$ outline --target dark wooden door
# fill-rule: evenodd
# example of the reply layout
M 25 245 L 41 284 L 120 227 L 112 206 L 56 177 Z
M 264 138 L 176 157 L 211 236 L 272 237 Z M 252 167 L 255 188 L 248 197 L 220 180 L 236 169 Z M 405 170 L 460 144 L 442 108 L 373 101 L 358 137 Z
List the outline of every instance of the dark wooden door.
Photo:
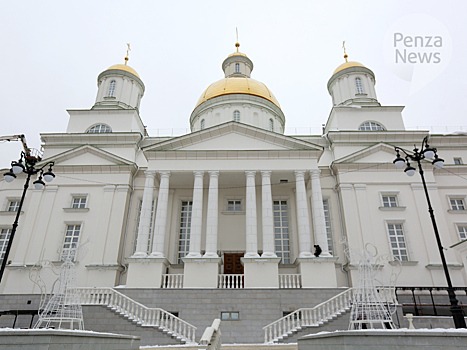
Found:
M 244 269 L 240 259 L 244 256 L 244 253 L 224 253 L 224 274 L 242 274 L 244 273 Z

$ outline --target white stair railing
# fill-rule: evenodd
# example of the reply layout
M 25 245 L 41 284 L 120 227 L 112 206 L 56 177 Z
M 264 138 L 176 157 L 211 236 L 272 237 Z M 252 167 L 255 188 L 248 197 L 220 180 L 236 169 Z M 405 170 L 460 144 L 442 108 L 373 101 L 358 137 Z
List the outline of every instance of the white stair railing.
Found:
M 279 288 L 301 288 L 301 275 L 299 274 L 279 274 Z
M 188 323 L 168 312 L 159 308 L 149 308 L 144 305 L 137 302 L 125 295 L 111 288 L 77 288 L 77 293 L 80 297 L 81 305 L 100 305 L 107 306 L 131 320 L 144 327 L 154 326 L 159 328 L 163 331 L 187 343 L 195 344 L 195 337 L 196 327 Z
M 237 289 L 245 287 L 243 283 L 244 279 L 244 275 L 242 274 L 221 274 L 220 273 L 219 278 L 218 288 L 225 289 Z
M 305 327 L 318 326 L 326 322 L 347 310 L 351 305 L 353 293 L 353 289 L 350 288 L 326 301 L 311 308 L 301 308 L 263 327 L 265 343 L 272 343 Z

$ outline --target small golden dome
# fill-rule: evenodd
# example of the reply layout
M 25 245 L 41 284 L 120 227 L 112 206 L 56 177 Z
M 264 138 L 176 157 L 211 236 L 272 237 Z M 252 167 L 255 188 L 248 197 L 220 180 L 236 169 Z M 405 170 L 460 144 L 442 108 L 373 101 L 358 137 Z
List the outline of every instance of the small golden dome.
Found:
M 364 65 L 358 62 L 354 61 L 347 61 L 349 62 L 345 62 L 337 67 L 334 71 L 333 74 L 335 74 L 345 69 L 355 67 L 362 67 L 366 68 Z
M 139 78 L 140 78 L 137 72 L 131 67 L 127 65 L 123 64 L 115 64 L 108 68 L 107 70 L 120 70 L 125 71 L 134 75 Z
M 236 52 L 229 54 L 228 57 L 239 56 L 247 57 L 247 55 L 243 53 L 239 52 Z
M 211 84 L 202 94 L 197 103 L 195 108 L 204 102 L 213 98 L 220 96 L 232 94 L 247 94 L 261 97 L 273 103 L 280 108 L 280 104 L 264 83 L 245 77 L 228 77 L 230 78 L 225 78 Z

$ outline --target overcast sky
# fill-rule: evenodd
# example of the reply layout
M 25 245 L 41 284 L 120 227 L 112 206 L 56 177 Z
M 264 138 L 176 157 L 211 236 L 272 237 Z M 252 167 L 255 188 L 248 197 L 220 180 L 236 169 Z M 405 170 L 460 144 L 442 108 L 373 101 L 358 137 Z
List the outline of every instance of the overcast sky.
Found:
M 150 135 L 177 133 L 189 128 L 189 117 L 200 95 L 209 84 L 223 77 L 221 63 L 235 48 L 235 27 L 239 32 L 240 49 L 255 63 L 252 78 L 264 82 L 276 96 L 285 114 L 287 133 L 294 133 L 294 128 L 308 128 L 318 135 L 329 114 L 332 104 L 326 85 L 334 69 L 343 62 L 342 41 L 346 41 L 349 59 L 361 62 L 375 72 L 378 98 L 382 105 L 406 105 L 403 114 L 406 128 L 432 128 L 437 133 L 467 129 L 467 29 L 467 3 L 463 1 L 365 1 L 257 0 L 233 1 L 208 0 L 150 1 L 135 0 L 71 1 L 24 0 L 3 2 L 0 13 L 0 51 L 3 68 L 0 81 L 1 117 L 0 136 L 25 133 L 30 147 L 40 147 L 40 132 L 65 132 L 68 119 L 67 109 L 88 109 L 93 105 L 96 95 L 98 74 L 113 64 L 123 63 L 127 42 L 131 43 L 130 64 L 138 73 L 147 87 L 139 110 Z M 7 168 L 11 160 L 17 158 L 21 149 L 20 143 L 0 143 L 0 168 Z M 421 57 L 431 57 L 431 62 L 420 62 Z M 424 38 L 417 42 L 415 36 Z

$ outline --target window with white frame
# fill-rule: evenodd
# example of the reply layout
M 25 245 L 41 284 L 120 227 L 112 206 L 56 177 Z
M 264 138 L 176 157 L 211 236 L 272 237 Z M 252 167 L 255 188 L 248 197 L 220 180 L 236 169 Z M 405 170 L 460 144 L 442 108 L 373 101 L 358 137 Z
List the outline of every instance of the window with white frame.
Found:
M 71 261 L 75 261 L 76 256 L 78 248 L 81 230 L 82 227 L 81 224 L 67 224 L 66 227 L 65 235 L 60 258 L 61 261 L 65 261 L 69 260 Z
M 281 263 L 284 264 L 290 264 L 290 250 L 289 229 L 288 204 L 286 200 L 274 200 L 273 203 L 274 236 L 275 240 L 275 252 L 278 257 L 282 258 Z
M 356 90 L 357 94 L 364 94 L 364 91 L 362 82 L 361 78 L 358 77 L 356 78 L 355 79 Z
M 77 196 L 73 196 L 72 199 L 71 208 L 76 209 L 82 209 L 86 208 L 87 202 L 87 196 L 85 195 L 79 195 Z
M 111 80 L 109 85 L 108 94 L 107 96 L 112 97 L 114 97 L 116 88 L 116 82 L 115 80 Z
M 382 206 L 386 208 L 398 207 L 398 200 L 397 195 L 393 194 L 382 194 L 381 196 L 382 202 Z
M 456 211 L 462 211 L 466 210 L 465 202 L 463 198 L 450 198 L 450 206 L 451 210 Z
M 466 240 L 467 238 L 467 224 L 459 224 L 458 226 L 457 224 L 458 233 L 461 240 Z
M 274 131 L 274 121 L 271 117 L 269 120 L 269 129 L 270 131 Z
M 233 121 L 238 122 L 240 122 L 240 111 L 236 110 L 233 113 Z
M 181 201 L 180 222 L 179 234 L 178 257 L 178 263 L 182 263 L 182 258 L 186 256 L 189 252 L 190 240 L 191 227 L 192 207 L 192 201 Z
M 333 255 L 333 245 L 332 232 L 331 221 L 329 205 L 329 200 L 327 199 L 323 199 L 323 205 L 325 222 L 327 238 L 329 252 Z
M 7 211 L 12 212 L 17 212 L 19 210 L 20 200 L 14 199 L 12 199 L 8 201 Z
M 372 121 L 366 121 L 359 126 L 358 130 L 361 131 L 384 131 L 385 129 L 383 125 L 379 123 Z
M 89 128 L 86 132 L 87 133 L 111 133 L 112 131 L 111 127 L 109 125 L 105 124 L 98 124 Z
M 387 223 L 388 236 L 390 244 L 391 252 L 394 260 L 404 261 L 408 261 L 408 252 L 402 223 Z
M 228 212 L 241 212 L 242 210 L 242 201 L 239 199 L 228 199 L 227 202 L 227 208 L 226 208 Z
M 462 165 L 463 163 L 463 161 L 461 157 L 454 157 L 453 160 L 454 160 L 454 164 L 457 165 Z
M 2 263 L 5 255 L 8 242 L 10 238 L 11 230 L 10 228 L 1 228 L 0 231 L 0 264 Z
M 200 122 L 200 128 L 202 131 L 205 127 L 205 119 L 202 119 Z
M 240 64 L 239 63 L 235 63 L 235 73 L 240 73 Z

